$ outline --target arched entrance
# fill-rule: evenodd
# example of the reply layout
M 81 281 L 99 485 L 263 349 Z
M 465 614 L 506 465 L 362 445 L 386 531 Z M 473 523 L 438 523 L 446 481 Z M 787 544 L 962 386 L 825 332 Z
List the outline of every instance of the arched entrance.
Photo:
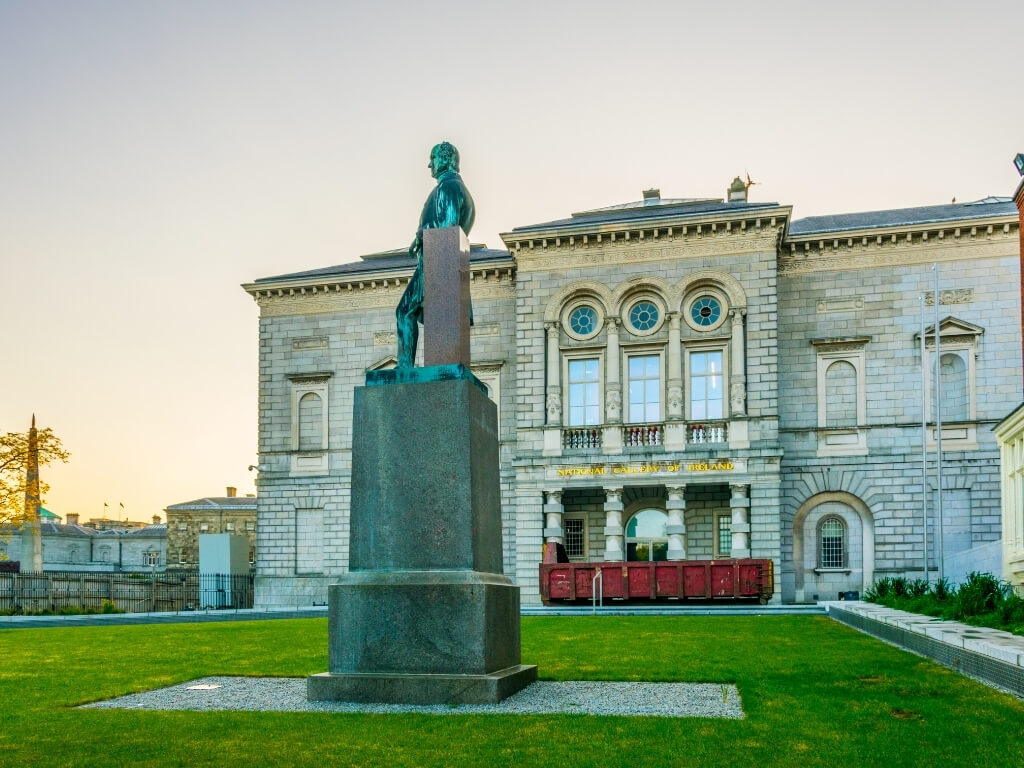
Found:
M 626 526 L 626 560 L 631 561 L 663 561 L 667 559 L 668 546 L 667 527 L 668 518 L 666 513 L 659 509 L 647 508 L 639 511 L 631 517 Z
M 793 519 L 793 560 L 795 589 L 794 600 L 799 603 L 814 599 L 815 594 L 822 600 L 835 600 L 840 592 L 855 591 L 863 592 L 874 582 L 874 543 L 873 518 L 869 509 L 859 498 L 844 492 L 819 493 L 802 504 Z

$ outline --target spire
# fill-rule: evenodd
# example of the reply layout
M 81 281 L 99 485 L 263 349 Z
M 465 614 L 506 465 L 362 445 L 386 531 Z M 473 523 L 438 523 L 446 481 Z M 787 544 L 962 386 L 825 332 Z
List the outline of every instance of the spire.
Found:
M 26 464 L 25 519 L 23 530 L 23 534 L 29 547 L 23 546 L 23 560 L 27 560 L 27 555 L 31 553 L 30 567 L 33 572 L 39 572 L 43 571 L 40 523 L 40 495 L 38 449 L 38 438 L 35 423 L 35 414 L 32 415 L 32 424 L 28 436 L 28 452 Z

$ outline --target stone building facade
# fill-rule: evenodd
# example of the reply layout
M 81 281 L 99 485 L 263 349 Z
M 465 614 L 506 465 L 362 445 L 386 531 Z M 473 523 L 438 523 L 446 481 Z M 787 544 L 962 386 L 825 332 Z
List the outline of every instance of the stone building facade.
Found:
M 199 563 L 199 534 L 231 533 L 245 536 L 249 541 L 251 563 L 256 563 L 257 499 L 252 496 L 238 497 L 235 487 L 227 487 L 225 497 L 207 497 L 168 506 L 165 510 L 167 525 L 167 552 L 169 568 L 196 569 Z
M 77 515 L 69 514 L 67 523 L 55 522 L 41 522 L 40 527 L 44 571 L 150 572 L 154 569 L 163 571 L 167 563 L 166 546 L 167 528 L 156 518 L 152 524 L 143 524 L 131 529 L 98 529 L 78 524 Z M 29 557 L 23 557 L 24 541 L 18 529 L 7 529 L 0 537 L 0 556 L 6 559 L 20 562 L 23 570 L 28 570 Z
M 776 568 L 776 601 L 806 601 L 864 588 L 879 574 L 922 574 L 921 295 L 934 318 L 931 264 L 940 263 L 941 373 L 944 390 L 944 548 L 946 555 L 1000 539 L 998 451 L 990 429 L 1021 397 L 1020 253 L 1017 211 L 1007 197 L 975 203 L 792 220 L 791 206 L 748 201 L 742 183 L 731 186 L 727 199 L 664 199 L 653 189 L 637 201 L 512 230 L 502 236 L 506 250 L 472 248 L 472 367 L 498 406 L 505 569 L 521 585 L 523 604 L 539 602 L 538 567 L 545 541 L 562 542 L 574 560 L 772 558 Z M 326 585 L 347 567 L 352 395 L 367 370 L 395 365 L 394 309 L 414 266 L 403 252 L 388 252 L 339 266 L 263 279 L 245 286 L 260 307 L 259 540 L 256 605 L 292 605 L 326 601 Z M 934 358 L 934 333 L 925 346 L 925 366 Z

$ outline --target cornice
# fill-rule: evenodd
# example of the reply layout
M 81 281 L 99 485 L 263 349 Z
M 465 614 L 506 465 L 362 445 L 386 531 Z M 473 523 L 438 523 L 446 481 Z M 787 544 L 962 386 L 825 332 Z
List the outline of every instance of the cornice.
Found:
M 412 276 L 413 268 L 349 275 L 319 276 L 314 278 L 284 279 L 276 281 L 244 284 L 242 288 L 254 298 L 261 310 L 261 316 L 285 316 L 361 310 L 384 307 L 394 307 Z M 513 258 L 471 265 L 470 278 L 471 297 L 479 300 L 512 297 L 514 293 L 516 266 Z
M 521 267 L 523 257 L 536 250 L 598 248 L 616 244 L 697 238 L 722 234 L 745 234 L 751 231 L 771 230 L 788 222 L 792 211 L 790 205 L 755 210 L 716 211 L 697 216 L 688 216 L 654 221 L 644 220 L 599 223 L 582 219 L 578 224 L 547 229 L 536 229 L 524 232 L 511 231 L 500 235 L 509 251 L 516 255 Z
M 1020 250 L 1017 235 L 1019 225 L 1016 219 L 1001 217 L 997 220 L 982 220 L 968 225 L 894 228 L 844 233 L 840 238 L 830 232 L 830 236 L 810 235 L 785 239 L 779 253 L 778 272 L 782 276 L 837 270 L 868 269 L 983 258 L 997 258 L 1015 255 Z

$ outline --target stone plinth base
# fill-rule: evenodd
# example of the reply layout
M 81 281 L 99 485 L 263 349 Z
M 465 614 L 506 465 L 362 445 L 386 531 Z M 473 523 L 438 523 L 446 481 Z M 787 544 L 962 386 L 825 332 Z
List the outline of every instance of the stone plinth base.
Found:
M 487 674 L 475 675 L 469 674 L 367 673 L 341 674 L 321 673 L 307 678 L 307 699 L 311 701 L 335 701 L 369 703 L 384 702 L 388 703 L 425 705 L 444 704 L 486 704 L 497 703 L 537 680 L 537 666 L 518 665 Z
M 464 571 L 407 571 L 403 572 L 358 572 L 341 575 L 329 590 L 329 673 L 390 673 L 484 675 L 520 664 L 519 589 L 504 575 Z

